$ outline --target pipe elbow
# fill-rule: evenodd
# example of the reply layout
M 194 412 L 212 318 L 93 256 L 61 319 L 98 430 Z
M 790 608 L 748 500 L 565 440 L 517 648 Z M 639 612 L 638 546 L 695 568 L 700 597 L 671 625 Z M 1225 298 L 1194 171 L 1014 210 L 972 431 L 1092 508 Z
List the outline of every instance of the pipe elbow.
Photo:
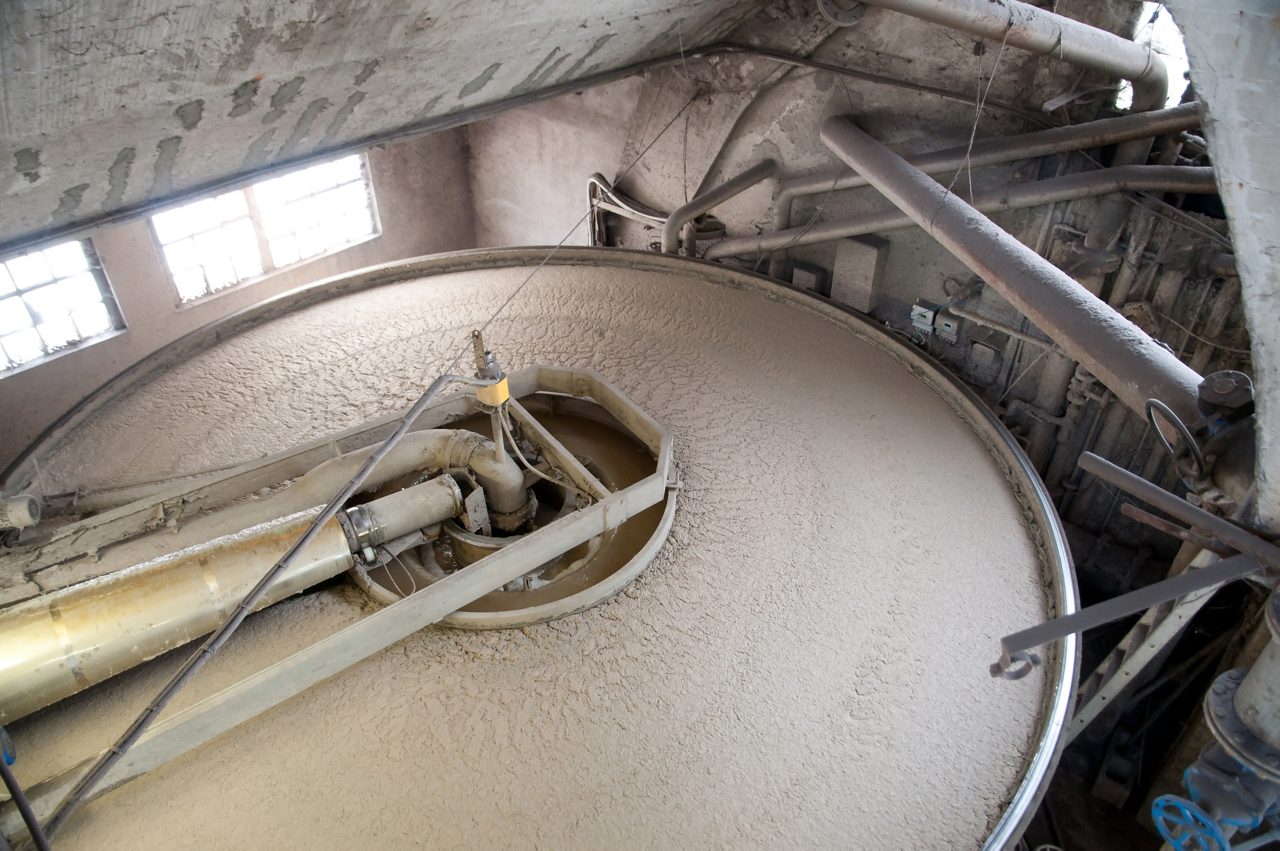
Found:
M 514 514 L 525 509 L 530 499 L 524 486 L 524 474 L 513 459 L 504 454 L 499 456 L 495 442 L 473 433 L 464 433 L 462 457 L 457 458 L 457 466 L 464 466 L 471 470 L 484 488 L 488 505 L 495 513 L 505 515 Z

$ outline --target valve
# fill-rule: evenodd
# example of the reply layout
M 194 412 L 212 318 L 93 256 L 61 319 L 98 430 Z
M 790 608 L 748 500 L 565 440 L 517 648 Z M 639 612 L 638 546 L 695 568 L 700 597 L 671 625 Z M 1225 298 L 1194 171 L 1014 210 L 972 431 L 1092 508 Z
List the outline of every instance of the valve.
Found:
M 1152 819 L 1162 838 L 1176 851 L 1229 851 L 1230 845 L 1220 825 L 1192 801 L 1175 795 L 1164 795 L 1155 799 L 1152 804 Z

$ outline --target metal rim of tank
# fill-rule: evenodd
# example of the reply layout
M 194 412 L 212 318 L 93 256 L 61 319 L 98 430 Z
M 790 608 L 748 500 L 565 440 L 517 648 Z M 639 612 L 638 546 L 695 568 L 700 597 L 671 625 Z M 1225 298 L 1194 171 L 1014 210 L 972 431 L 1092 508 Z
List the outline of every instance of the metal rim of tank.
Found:
M 232 314 L 188 334 L 154 352 L 103 385 L 43 433 L 3 472 L 4 488 L 21 490 L 35 479 L 35 461 L 41 448 L 58 443 L 103 405 L 142 380 L 207 349 L 221 340 L 314 304 L 392 284 L 449 273 L 500 268 L 531 267 L 546 263 L 561 266 L 618 266 L 640 271 L 676 273 L 711 284 L 758 292 L 766 298 L 788 304 L 834 321 L 896 360 L 948 402 L 957 415 L 981 438 L 1029 516 L 1025 525 L 1040 554 L 1050 586 L 1050 616 L 1068 615 L 1079 608 L 1078 591 L 1064 532 L 1045 487 L 1012 435 L 970 389 L 948 373 L 936 360 L 900 341 L 870 320 L 821 297 L 758 274 L 692 258 L 626 249 L 573 247 L 524 247 L 497 249 L 475 249 L 389 263 L 307 285 Z M 1080 648 L 1074 635 L 1046 654 L 1047 689 L 1039 735 L 1017 787 L 983 847 L 995 850 L 1012 844 L 1022 832 L 1044 794 L 1065 743 L 1063 733 L 1074 702 Z M 669 499 L 662 525 L 668 526 L 673 501 Z

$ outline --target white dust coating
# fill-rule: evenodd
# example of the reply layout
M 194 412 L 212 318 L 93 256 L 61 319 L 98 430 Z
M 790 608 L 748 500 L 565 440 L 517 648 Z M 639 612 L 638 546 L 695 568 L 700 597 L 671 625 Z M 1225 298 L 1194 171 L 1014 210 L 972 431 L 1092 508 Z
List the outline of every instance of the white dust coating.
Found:
M 61 847 L 706 847 L 960 847 L 980 845 L 1015 788 L 1035 738 L 1046 683 L 1039 672 L 1015 684 L 987 676 L 1001 635 L 1046 616 L 1043 572 L 1017 502 L 984 445 L 940 396 L 852 330 L 814 312 L 748 291 L 650 272 L 546 267 L 486 333 L 508 368 L 544 363 L 598 370 L 673 432 L 683 489 L 671 539 L 641 578 L 611 602 L 569 619 L 516 631 L 473 633 L 430 627 L 211 744 L 84 807 L 61 836 Z M 528 273 L 514 268 L 418 280 L 332 301 L 236 336 L 108 405 L 48 459 L 43 471 L 63 486 L 150 479 L 250 459 L 401 408 L 467 344 L 467 330 L 482 322 Z M 171 655 L 18 725 L 28 779 L 66 766 L 112 739 L 179 660 Z M 186 705 L 368 611 L 355 592 L 338 588 L 295 599 L 257 615 L 180 701 Z

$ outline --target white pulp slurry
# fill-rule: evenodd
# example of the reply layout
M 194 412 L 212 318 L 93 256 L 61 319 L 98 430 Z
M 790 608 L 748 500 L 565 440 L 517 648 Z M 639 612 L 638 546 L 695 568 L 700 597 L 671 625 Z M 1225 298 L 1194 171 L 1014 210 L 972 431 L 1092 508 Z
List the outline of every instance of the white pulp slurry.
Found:
M 485 335 L 508 368 L 544 363 L 599 370 L 672 432 L 683 488 L 671 538 L 647 571 L 619 597 L 584 614 L 528 629 L 486 633 L 427 629 L 195 752 L 82 808 L 61 836 L 63 848 L 288 846 L 677 847 L 740 846 L 966 847 L 981 844 L 1019 780 L 1040 722 L 1046 680 L 1039 671 L 1016 683 L 988 677 L 1000 636 L 1046 616 L 1045 579 L 1020 506 L 983 443 L 938 395 L 886 354 L 836 322 L 756 293 L 648 272 L 550 266 L 542 270 Z M 468 336 L 528 273 L 523 268 L 462 273 L 389 286 L 315 306 L 234 337 L 107 405 L 44 461 L 43 474 L 59 487 L 154 479 L 254 458 L 401 408 L 462 349 Z M 17 725 L 27 780 L 67 766 L 115 737 L 178 659 L 170 655 Z M 293 599 L 256 616 L 178 702 L 184 706 L 360 615 L 369 605 L 342 587 Z

